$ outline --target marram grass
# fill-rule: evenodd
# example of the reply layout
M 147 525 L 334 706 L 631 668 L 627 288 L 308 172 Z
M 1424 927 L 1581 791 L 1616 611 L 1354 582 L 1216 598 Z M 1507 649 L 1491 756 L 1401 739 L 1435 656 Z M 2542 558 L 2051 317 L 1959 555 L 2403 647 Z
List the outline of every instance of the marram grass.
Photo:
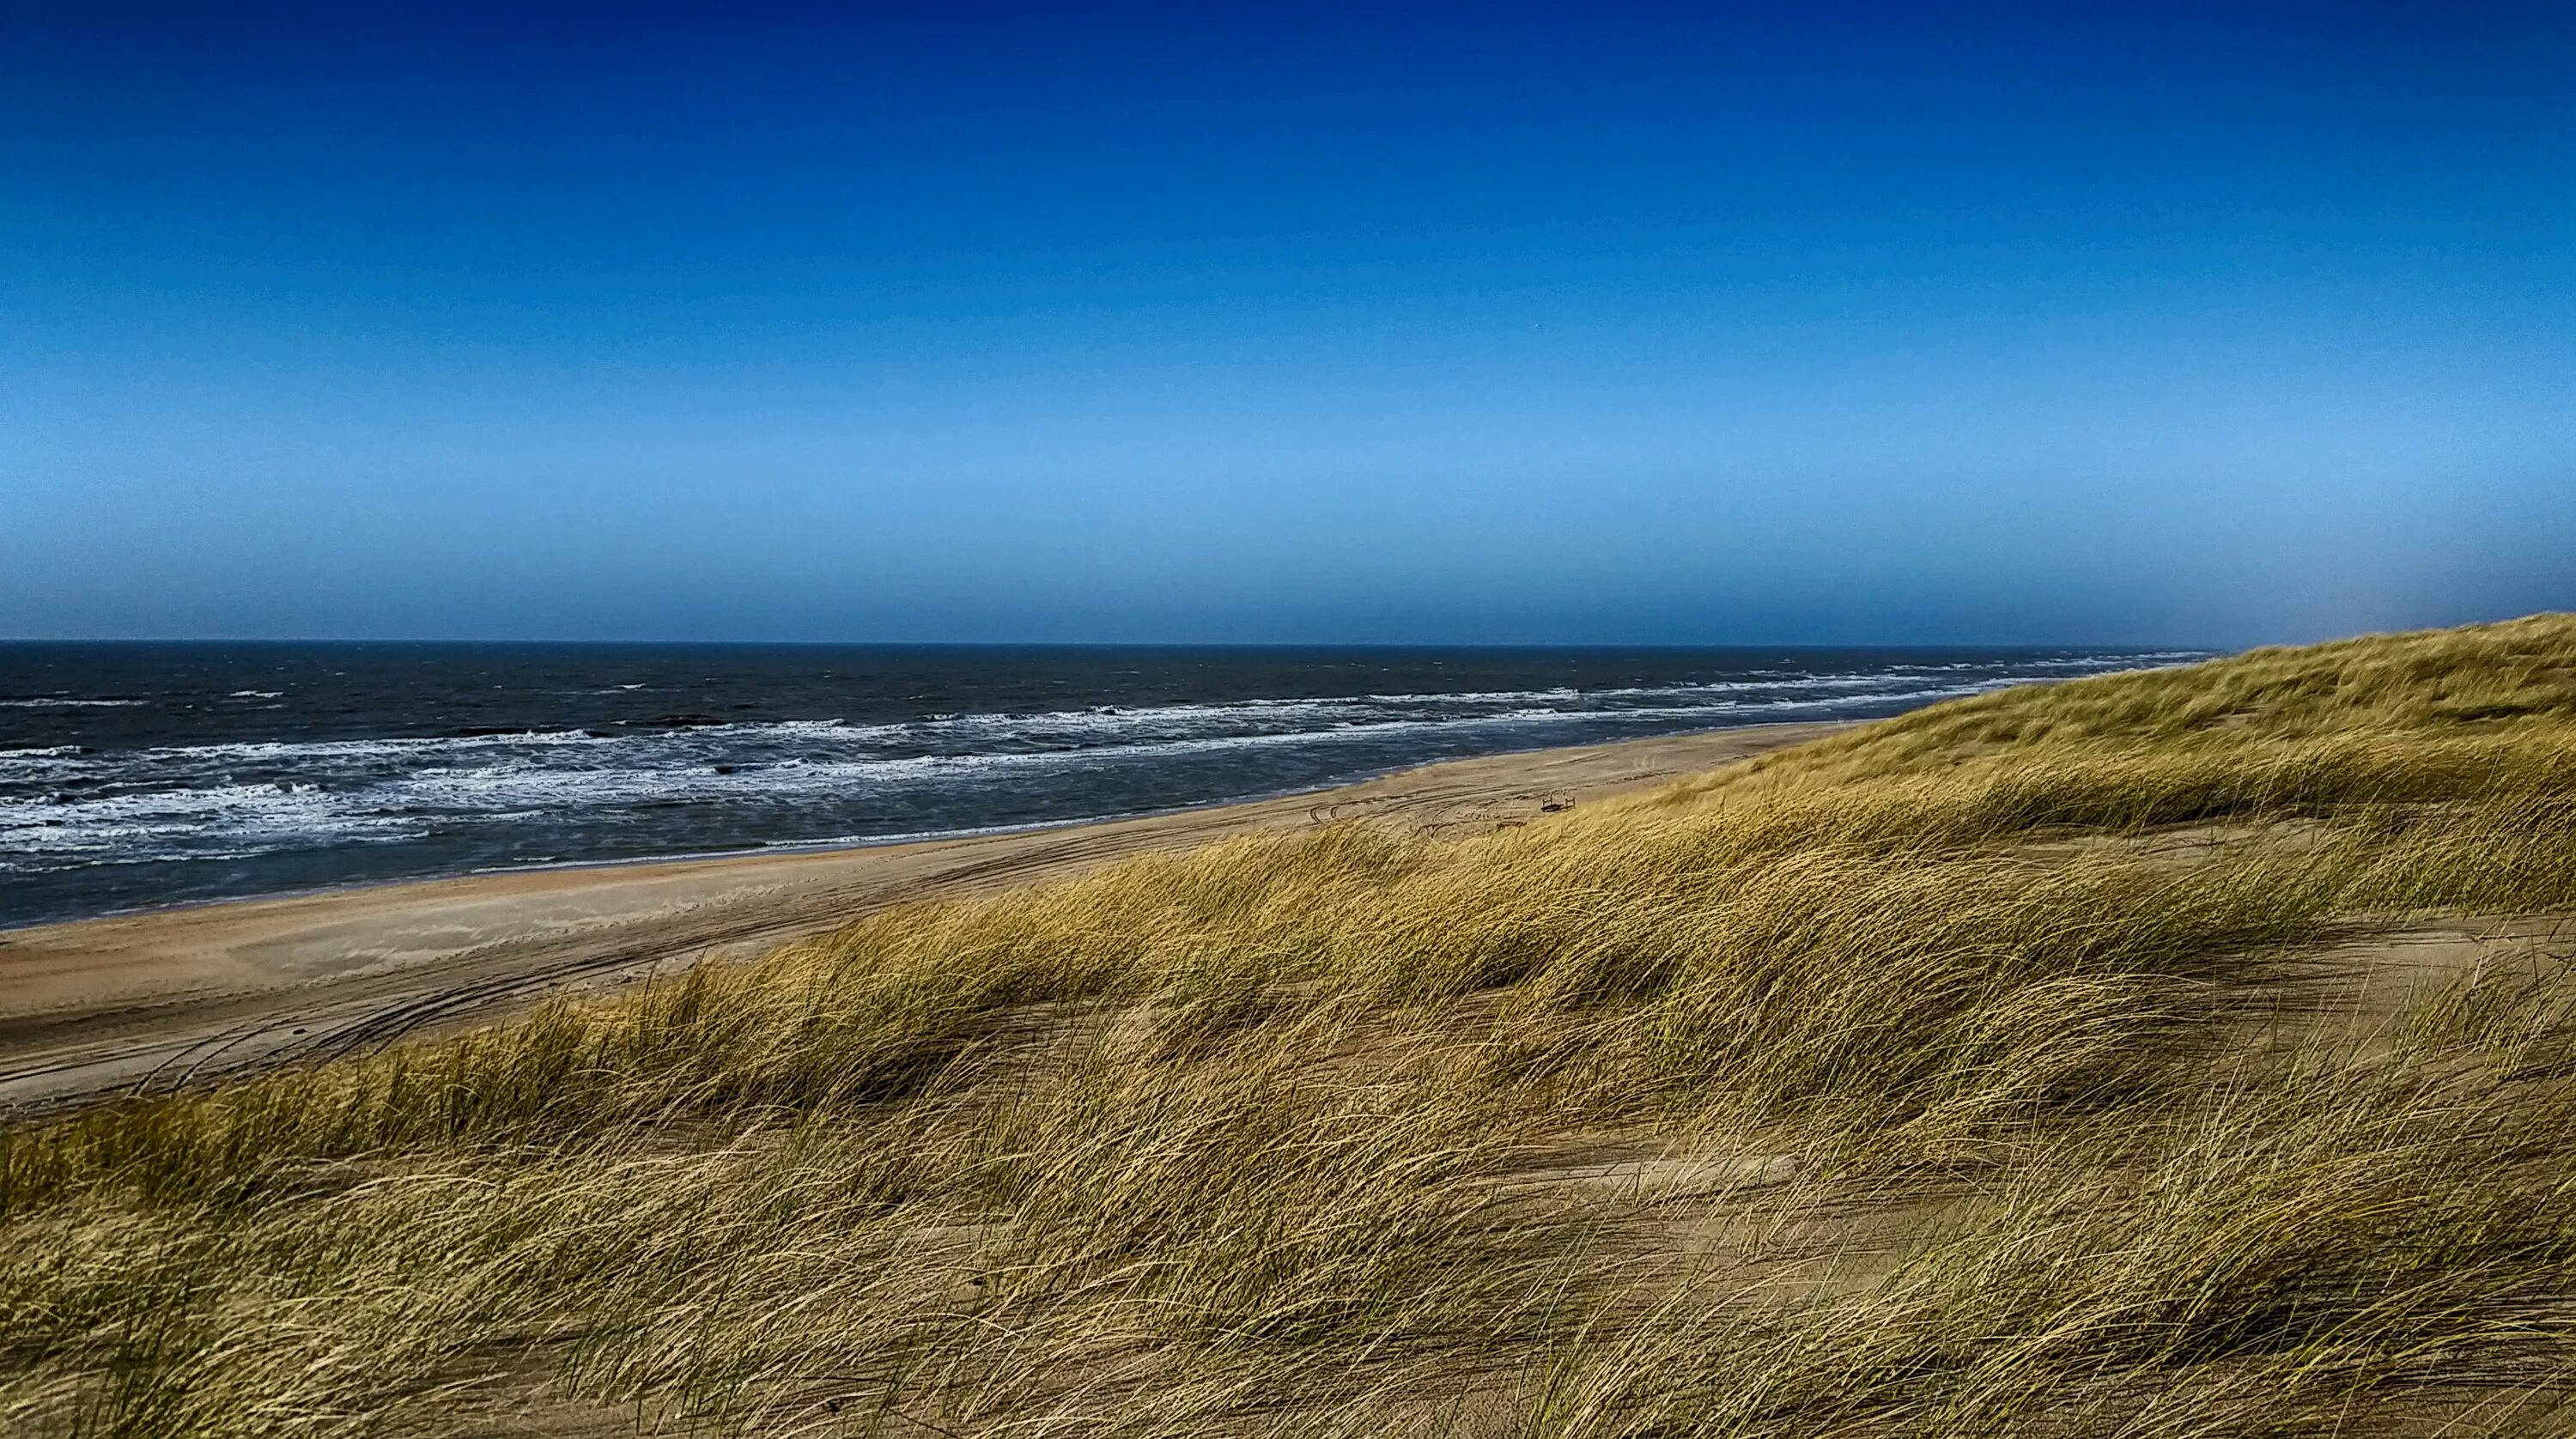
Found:
M 2576 1431 L 2576 981 L 2549 924 L 2576 909 L 2576 618 L 2547 616 L 2473 629 L 2360 640 L 1959 700 L 1619 802 L 1456 843 L 1357 826 L 1234 842 L 999 897 L 890 911 L 768 957 L 390 1052 L 0 1131 L 0 1432 L 37 1435 L 478 1434 L 2456 1435 Z M 2469 961 L 2407 969 L 2404 940 L 2433 931 L 2468 935 Z

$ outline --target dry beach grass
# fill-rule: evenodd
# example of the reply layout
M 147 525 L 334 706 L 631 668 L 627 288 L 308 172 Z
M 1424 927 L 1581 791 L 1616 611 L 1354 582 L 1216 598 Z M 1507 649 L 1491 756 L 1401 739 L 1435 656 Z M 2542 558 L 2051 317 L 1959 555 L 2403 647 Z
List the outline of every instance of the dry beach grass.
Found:
M 532 1433 L 1811 1435 L 2522 1434 L 2560 1432 L 2576 1347 L 2576 988 L 2554 921 L 2576 908 L 2576 617 L 2344 642 L 1959 700 L 1668 786 L 1463 840 L 1358 823 L 1241 839 L 1010 893 L 888 910 L 770 954 L 465 1034 L 0 1131 L 0 1430 L 65 1435 Z

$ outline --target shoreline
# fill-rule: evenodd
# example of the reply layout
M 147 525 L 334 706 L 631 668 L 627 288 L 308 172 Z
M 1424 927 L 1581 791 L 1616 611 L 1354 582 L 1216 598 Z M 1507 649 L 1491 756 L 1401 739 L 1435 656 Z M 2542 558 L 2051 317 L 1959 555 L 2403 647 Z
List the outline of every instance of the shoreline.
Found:
M 1001 825 L 766 843 L 735 848 L 591 859 L 567 859 L 338 882 L 104 910 L 92 914 L 0 924 L 0 950 L 21 933 L 238 905 L 268 903 L 492 877 L 572 871 L 609 871 L 661 865 L 742 862 L 858 852 L 921 844 L 965 843 L 983 839 L 1115 825 L 1316 796 L 1447 765 L 1546 754 L 1561 750 L 1590 750 L 1743 731 L 1835 727 L 1868 721 L 1788 721 L 1684 731 L 1576 746 L 1539 746 L 1373 769 L 1328 782 L 1144 810 Z M 6 1013 L 6 970 L 0 970 L 0 1016 Z
M 371 1050 L 409 1033 L 477 1024 L 549 996 L 612 991 L 674 966 L 748 956 L 896 902 L 982 893 L 1076 873 L 1129 855 L 1185 849 L 1245 833 L 1296 829 L 1344 818 L 1375 818 L 1441 836 L 1491 831 L 1569 803 L 1637 790 L 1849 726 L 1834 721 L 1750 726 L 1441 761 L 1330 787 L 1099 821 L 1076 821 L 988 834 L 508 869 L 189 903 L 0 931 L 0 1112 L 43 1112 L 285 1064 Z

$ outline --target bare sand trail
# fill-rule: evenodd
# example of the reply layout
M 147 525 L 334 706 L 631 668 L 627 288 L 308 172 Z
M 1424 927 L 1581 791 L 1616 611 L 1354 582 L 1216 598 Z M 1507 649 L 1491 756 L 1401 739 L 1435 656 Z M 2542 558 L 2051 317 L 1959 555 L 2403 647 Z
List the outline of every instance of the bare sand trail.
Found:
M 1143 852 L 1187 848 L 1231 835 L 1369 817 L 1443 835 L 1487 831 L 1561 804 L 1645 787 L 1827 732 L 1837 724 L 1763 726 L 1444 762 L 1328 791 L 1107 823 L 950 840 L 808 852 L 497 873 L 240 901 L 0 931 L 0 1110 L 36 1112 L 293 1061 L 364 1050 L 411 1031 L 479 1021 L 552 993 L 608 989 L 709 958 L 742 957 L 892 902 L 1000 888 Z

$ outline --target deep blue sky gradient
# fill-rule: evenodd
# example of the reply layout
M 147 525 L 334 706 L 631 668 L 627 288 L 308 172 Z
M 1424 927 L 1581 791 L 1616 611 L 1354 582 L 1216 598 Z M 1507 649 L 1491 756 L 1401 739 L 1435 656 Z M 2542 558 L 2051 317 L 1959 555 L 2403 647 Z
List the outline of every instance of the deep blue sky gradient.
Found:
M 1253 641 L 2241 643 L 2576 606 L 2576 6 L 1230 7 L 437 8 L 0 4 L 0 635 Z

